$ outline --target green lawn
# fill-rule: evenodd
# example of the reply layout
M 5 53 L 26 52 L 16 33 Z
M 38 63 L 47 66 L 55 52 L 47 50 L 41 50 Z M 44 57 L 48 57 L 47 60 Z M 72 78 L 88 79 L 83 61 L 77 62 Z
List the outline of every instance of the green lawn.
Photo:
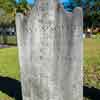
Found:
M 20 77 L 19 72 L 18 56 L 18 53 L 16 48 L 9 48 L 5 49 L 0 49 L 0 76 L 6 76 L 19 80 Z M 15 100 L 13 99 L 12 99 L 6 95 L 1 92 L 0 93 L 0 100 Z
M 97 88 L 100 88 L 100 81 L 99 83 L 100 79 L 100 39 L 85 39 L 84 42 L 84 85 L 93 86 Z M 20 77 L 19 72 L 18 56 L 18 53 L 17 48 L 8 48 L 6 49 L 0 49 L 0 75 L 2 76 L 6 76 L 19 80 Z M 0 100 L 14 100 L 12 99 L 6 95 L 0 92 Z
M 100 89 L 100 39 L 86 39 L 84 45 L 84 84 L 90 86 L 92 86 Z
M 19 70 L 18 57 L 18 53 L 16 48 L 9 48 L 5 49 L 0 49 L 0 76 L 8 76 L 12 78 L 19 79 Z
M 14 100 L 16 99 L 12 98 L 1 92 L 0 93 L 0 100 Z

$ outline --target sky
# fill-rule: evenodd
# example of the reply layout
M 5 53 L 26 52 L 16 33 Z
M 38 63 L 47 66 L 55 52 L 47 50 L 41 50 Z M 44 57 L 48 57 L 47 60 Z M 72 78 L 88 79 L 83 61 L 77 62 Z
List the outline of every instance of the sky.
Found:
M 68 2 L 70 0 L 58 0 L 61 2 Z M 34 0 L 26 0 L 30 3 L 33 3 Z M 15 0 L 18 1 L 20 0 Z

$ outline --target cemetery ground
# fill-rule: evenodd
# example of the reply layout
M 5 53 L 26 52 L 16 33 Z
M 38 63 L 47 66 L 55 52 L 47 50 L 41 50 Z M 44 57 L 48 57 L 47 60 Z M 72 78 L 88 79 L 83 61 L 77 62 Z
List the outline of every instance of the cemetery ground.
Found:
M 96 88 L 100 89 L 100 39 L 96 39 L 88 38 L 90 39 L 85 39 L 84 42 L 84 85 L 90 87 L 92 86 Z M 11 78 L 19 80 L 20 79 L 19 68 L 18 55 L 18 51 L 16 47 L 12 47 L 14 48 L 1 48 L 0 51 L 0 76 L 7 76 Z M 0 100 L 14 100 L 14 97 L 13 99 L 8 96 L 5 94 L 1 92 L 0 93 Z

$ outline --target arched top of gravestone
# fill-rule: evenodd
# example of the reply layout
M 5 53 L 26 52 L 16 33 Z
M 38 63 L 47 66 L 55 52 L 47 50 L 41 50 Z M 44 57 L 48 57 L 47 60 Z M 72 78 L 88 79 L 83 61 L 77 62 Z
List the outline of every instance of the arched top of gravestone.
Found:
M 25 23 L 25 26 L 28 26 L 26 24 L 30 23 L 31 21 L 31 23 L 35 21 L 33 20 L 36 19 L 40 18 L 41 20 L 41 18 L 44 19 L 48 18 L 48 15 L 50 19 L 50 16 L 54 16 L 52 18 L 56 19 L 55 18 L 55 14 L 57 16 L 58 15 L 59 16 L 60 15 L 64 17 L 64 19 L 63 20 L 67 18 L 71 19 L 70 20 L 74 19 L 71 17 L 79 16 L 76 18 L 79 19 L 77 18 L 81 16 L 82 17 L 83 17 L 82 12 L 82 8 L 78 7 L 74 8 L 72 12 L 69 12 L 64 9 L 63 5 L 58 2 L 58 0 L 36 0 L 35 4 L 32 9 L 32 10 L 29 11 L 29 15 L 28 13 L 27 16 L 25 16 L 22 14 L 16 14 L 21 18 L 18 18 L 22 21 L 21 22 Z
M 54 13 L 55 15 L 58 11 L 56 10 L 59 10 L 60 6 L 59 2 L 57 1 L 59 0 L 36 0 L 35 3 L 35 4 L 29 12 L 29 14 L 25 14 L 28 16 L 21 15 L 22 19 L 26 21 L 25 22 L 28 20 L 32 20 L 36 18 L 39 18 L 40 15 L 40 18 L 43 14 L 44 17 L 48 16 L 49 16 L 50 13 L 52 17 Z M 20 14 L 19 15 L 20 17 Z M 45 15 L 46 15 L 46 16 L 45 16 Z
M 80 12 L 82 12 L 82 8 L 80 7 L 75 7 L 72 12 L 70 12 L 64 9 L 64 7 L 60 2 L 59 4 L 59 0 L 36 0 L 35 4 L 30 12 L 30 14 L 33 14 L 33 11 L 35 13 L 36 12 L 37 14 L 37 10 L 39 12 L 48 12 L 52 11 L 53 13 L 53 11 L 58 12 L 56 11 L 60 12 L 58 11 L 62 12 L 62 13 L 67 15 L 70 16 L 74 13 L 77 12 L 75 13 Z
M 32 15 L 34 13 L 32 12 L 38 11 L 35 13 L 39 12 L 37 13 L 43 13 L 57 10 L 58 4 L 59 6 L 58 0 L 36 0 L 35 3 L 35 4 L 32 9 L 31 12 Z

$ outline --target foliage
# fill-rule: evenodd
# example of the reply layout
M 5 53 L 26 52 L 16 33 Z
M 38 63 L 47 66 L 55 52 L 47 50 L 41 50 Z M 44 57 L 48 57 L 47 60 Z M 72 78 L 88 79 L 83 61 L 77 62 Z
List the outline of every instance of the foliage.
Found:
M 17 43 L 16 36 L 7 36 L 7 44 L 16 45 Z M 3 40 L 3 36 L 0 36 L 0 42 L 2 45 L 4 41 Z
M 5 29 L 5 27 L 11 26 L 15 26 L 15 20 L 16 12 L 26 13 L 24 12 L 28 10 L 29 10 L 30 6 L 28 4 L 26 0 L 22 0 L 18 3 L 16 3 L 16 0 L 0 0 L 0 11 L 1 9 L 0 18 L 0 26 L 4 27 L 3 28 L 3 32 L 2 33 L 4 44 L 7 44 L 7 37 Z
M 30 10 L 31 7 L 30 6 L 27 1 L 28 0 L 20 0 L 16 7 L 16 12 L 26 13 L 29 9 Z
M 70 2 L 68 3 L 63 3 L 65 9 L 69 11 L 71 11 L 77 6 L 79 6 L 83 8 L 84 22 L 84 30 L 88 30 L 86 29 L 91 28 L 92 31 L 95 27 L 100 27 L 100 22 L 99 24 L 100 20 L 100 1 L 98 0 L 70 0 Z
M 30 6 L 27 2 L 27 0 L 20 0 L 20 2 L 18 3 L 16 3 L 16 0 L 0 0 L 0 10 L 1 10 L 5 12 L 2 16 L 2 13 L 0 17 L 0 22 L 1 26 L 3 23 L 4 25 L 15 24 L 15 18 L 16 12 L 22 12 L 23 13 L 25 11 L 30 9 Z
M 15 11 L 16 1 L 14 0 L 0 0 L 0 8 L 2 8 L 2 10 L 6 13 L 2 15 L 0 17 L 0 24 L 10 24 L 14 21 Z

